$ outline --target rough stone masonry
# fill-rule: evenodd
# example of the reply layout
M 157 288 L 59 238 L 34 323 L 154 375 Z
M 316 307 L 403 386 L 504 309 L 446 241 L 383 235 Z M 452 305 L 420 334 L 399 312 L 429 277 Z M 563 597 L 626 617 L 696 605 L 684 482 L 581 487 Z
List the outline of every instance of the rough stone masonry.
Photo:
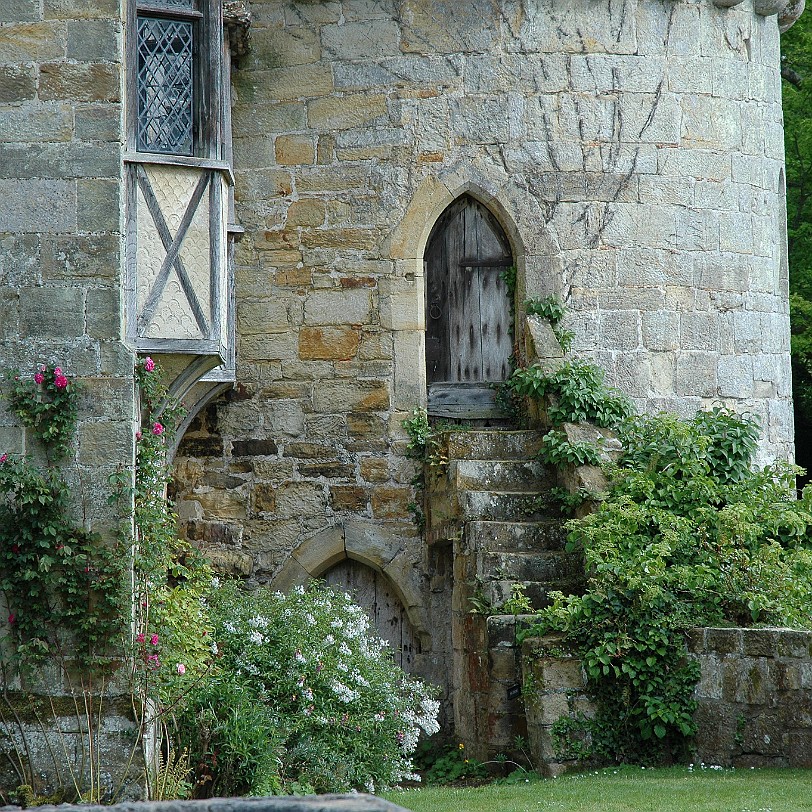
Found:
M 525 298 L 554 294 L 567 304 L 574 354 L 596 360 L 641 409 L 672 409 L 685 414 L 720 403 L 760 416 L 764 432 L 759 461 L 793 456 L 779 35 L 804 3 L 744 0 L 244 0 L 251 19 L 249 49 L 234 46 L 230 86 L 236 219 L 245 231 L 234 256 L 237 344 L 236 387 L 196 415 L 176 456 L 176 493 L 184 533 L 203 544 L 224 572 L 284 587 L 341 566 L 345 583 L 367 579 L 372 602 L 390 620 L 411 640 L 411 669 L 454 691 L 450 678 L 452 656 L 450 609 L 452 551 L 449 545 L 426 546 L 410 515 L 414 466 L 406 457 L 402 420 L 426 402 L 424 253 L 434 223 L 464 193 L 488 208 L 505 233 L 517 270 L 517 328 Z M 125 340 L 125 126 L 130 73 L 125 0 L 5 0 L 0 12 L 0 363 L 8 367 L 51 357 L 86 380 L 74 476 L 88 525 L 110 521 L 100 495 L 118 464 L 132 465 L 136 404 L 131 370 L 135 348 Z M 8 413 L 1 412 L 0 439 L 4 450 L 23 450 L 23 434 Z M 180 350 L 163 359 L 178 366 L 194 361 Z

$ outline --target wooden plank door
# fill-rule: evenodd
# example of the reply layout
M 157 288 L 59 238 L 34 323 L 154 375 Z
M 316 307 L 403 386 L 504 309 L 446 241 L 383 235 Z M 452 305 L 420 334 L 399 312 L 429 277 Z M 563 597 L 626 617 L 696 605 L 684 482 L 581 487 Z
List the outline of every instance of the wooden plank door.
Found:
M 407 672 L 411 671 L 415 656 L 418 652 L 417 639 L 402 603 L 396 594 L 391 584 L 385 576 L 369 567 L 354 560 L 347 559 L 332 567 L 323 577 L 327 584 L 342 591 L 348 592 L 359 606 L 366 610 L 379 636 L 388 642 L 392 649 L 396 663 Z
M 514 263 L 507 238 L 497 221 L 484 205 L 466 195 L 450 206 L 437 222 L 430 237 L 425 254 L 426 284 L 426 352 L 430 415 L 477 418 L 497 416 L 491 383 L 504 380 L 509 372 L 509 357 L 512 351 L 510 328 L 511 311 L 507 288 L 500 274 Z

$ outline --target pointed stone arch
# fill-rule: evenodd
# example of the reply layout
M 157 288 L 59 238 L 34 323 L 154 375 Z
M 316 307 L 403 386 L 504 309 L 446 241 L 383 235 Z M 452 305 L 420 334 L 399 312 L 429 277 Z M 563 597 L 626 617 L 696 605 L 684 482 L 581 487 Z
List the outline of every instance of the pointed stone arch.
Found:
M 514 290 L 505 280 L 505 273 L 515 266 L 511 241 L 490 209 L 467 192 L 455 200 L 442 214 L 432 228 L 424 257 L 426 300 L 426 335 L 425 344 L 429 415 L 448 418 L 485 419 L 499 416 L 493 384 L 506 380 L 510 370 L 510 357 L 513 351 Z
M 417 186 L 402 218 L 394 227 L 382 248 L 396 264 L 397 274 L 381 283 L 381 326 L 394 332 L 394 405 L 397 410 L 409 412 L 417 405 L 425 407 L 427 402 L 425 347 L 426 312 L 423 259 L 433 227 L 446 209 L 458 198 L 468 195 L 490 211 L 508 238 L 517 270 L 516 302 L 520 304 L 527 299 L 552 294 L 564 299 L 564 277 L 560 253 L 547 225 L 551 212 L 550 208 L 525 177 L 510 175 L 497 164 L 473 166 L 469 161 L 460 161 L 435 176 L 428 176 Z
M 291 553 L 271 581 L 272 588 L 287 591 L 298 585 L 304 585 L 313 578 L 320 578 L 337 564 L 348 559 L 356 561 L 383 575 L 403 606 L 409 621 L 419 639 L 422 651 L 431 651 L 432 640 L 425 607 L 425 588 L 408 546 L 408 540 L 396 531 L 379 524 L 359 520 L 347 522 L 326 528 L 301 542 Z

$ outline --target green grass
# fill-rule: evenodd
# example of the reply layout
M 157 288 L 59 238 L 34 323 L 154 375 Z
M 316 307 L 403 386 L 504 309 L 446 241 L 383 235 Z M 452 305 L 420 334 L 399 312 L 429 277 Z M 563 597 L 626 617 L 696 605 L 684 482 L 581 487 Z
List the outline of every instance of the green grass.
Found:
M 593 812 L 794 812 L 812 809 L 812 770 L 718 770 L 696 767 L 691 769 L 685 766 L 665 769 L 647 769 L 626 767 L 589 772 L 518 784 L 493 784 L 473 788 L 429 787 L 386 793 L 387 799 L 414 812 Z

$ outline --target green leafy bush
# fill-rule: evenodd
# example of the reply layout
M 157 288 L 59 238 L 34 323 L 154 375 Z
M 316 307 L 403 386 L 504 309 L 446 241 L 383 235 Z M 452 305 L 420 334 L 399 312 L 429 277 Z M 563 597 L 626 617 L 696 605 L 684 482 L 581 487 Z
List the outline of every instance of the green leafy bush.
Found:
M 606 386 L 603 372 L 599 367 L 578 359 L 564 363 L 557 371 L 548 372 L 537 365 L 516 370 L 507 382 L 508 386 L 519 395 L 542 401 L 548 400 L 547 417 L 554 426 L 564 422 L 592 422 L 601 427 L 615 427 L 633 413 L 633 405 L 627 397 L 618 391 Z
M 449 745 L 439 748 L 430 741 L 425 741 L 419 749 L 415 759 L 422 769 L 424 781 L 428 784 L 450 784 L 460 782 L 481 782 L 488 778 L 487 766 L 479 760 L 467 757 L 463 742 L 456 745 Z
M 345 595 L 316 584 L 286 596 L 262 590 L 247 592 L 230 583 L 216 589 L 209 609 L 216 628 L 216 664 L 212 677 L 192 687 L 188 703 L 179 716 L 181 740 L 199 766 L 197 780 L 216 794 L 261 794 L 269 792 L 374 790 L 413 777 L 411 759 L 421 730 L 427 734 L 436 733 L 438 704 L 427 687 L 404 674 L 394 663 L 386 643 L 371 633 L 369 617 Z
M 554 429 L 547 433 L 542 439 L 538 455 L 539 459 L 548 464 L 557 466 L 568 465 L 599 465 L 601 461 L 600 454 L 600 448 L 595 444 L 588 442 L 572 442 L 568 440 L 566 434 L 562 431 Z
M 756 472 L 749 468 L 758 436 L 757 422 L 717 408 L 685 422 L 672 415 L 641 416 L 624 423 L 620 433 L 625 448 L 616 466 L 608 468 L 609 492 L 594 513 L 569 522 L 569 549 L 583 549 L 588 579 L 586 594 L 575 596 L 556 595 L 554 604 L 542 612 L 532 634 L 560 632 L 569 648 L 582 658 L 599 709 L 594 719 L 563 720 L 557 729 L 563 741 L 577 744 L 580 756 L 609 760 L 652 762 L 681 756 L 694 729 L 692 692 L 698 676 L 697 667 L 684 656 L 684 630 L 696 625 L 764 623 L 808 628 L 812 622 L 812 554 L 806 546 L 812 519 L 812 491 L 806 490 L 802 500 L 795 500 L 794 467 L 778 463 Z

